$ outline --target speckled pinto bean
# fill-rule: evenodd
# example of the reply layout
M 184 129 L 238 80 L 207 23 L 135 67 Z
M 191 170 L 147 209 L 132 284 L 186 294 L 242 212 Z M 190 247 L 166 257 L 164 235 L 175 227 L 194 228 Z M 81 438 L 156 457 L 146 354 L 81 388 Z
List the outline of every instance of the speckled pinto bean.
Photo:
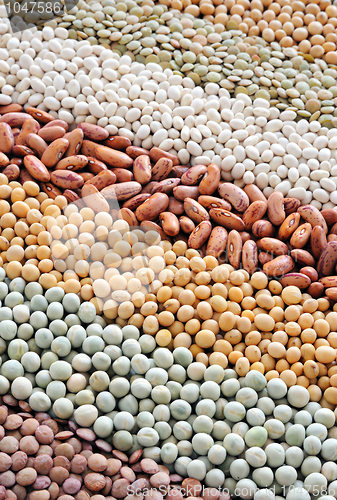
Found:
M 137 157 L 134 161 L 133 166 L 133 172 L 135 180 L 136 181 L 143 185 L 148 183 L 151 179 L 152 174 L 151 171 L 151 165 L 149 156 L 145 155 L 142 155 Z
M 0 167 L 4 167 L 8 166 L 10 162 L 8 157 L 3 153 L 0 152 Z
M 43 192 L 47 194 L 50 197 L 48 198 L 54 199 L 58 196 L 60 196 L 63 194 L 62 191 L 55 186 L 51 183 L 43 183 L 41 187 Z
M 81 148 L 83 141 L 84 135 L 82 130 L 78 128 L 77 128 L 69 132 L 67 132 L 64 137 L 64 138 L 68 140 L 69 144 L 69 145 L 64 155 L 65 157 L 77 155 L 79 152 Z
M 175 187 L 177 187 L 180 183 L 180 179 L 166 179 L 164 180 L 159 182 L 155 184 L 151 190 L 151 194 L 153 194 L 157 192 L 164 193 L 168 195 L 172 193 Z M 144 188 L 143 191 L 144 193 Z
M 203 165 L 194 165 L 186 172 L 182 175 L 181 180 L 182 185 L 191 186 L 198 184 L 203 177 L 204 175 L 207 171 L 207 167 Z
M 323 216 L 317 208 L 311 205 L 305 205 L 298 208 L 298 212 L 303 219 L 307 222 L 311 224 L 312 228 L 318 225 L 322 227 L 325 232 L 326 235 L 328 231 L 328 229 L 327 224 Z
M 207 171 L 203 177 L 199 185 L 199 191 L 201 195 L 212 195 L 216 190 L 218 188 L 221 176 L 220 170 L 218 166 L 214 164 L 210 164 L 207 168 Z
M 108 131 L 101 127 L 100 126 L 89 123 L 83 122 L 78 125 L 78 128 L 82 130 L 84 134 L 84 136 L 90 140 L 95 141 L 101 141 L 107 139 L 109 135 Z
M 167 158 L 160 158 L 155 164 L 152 169 L 152 181 L 157 181 L 159 182 L 167 178 L 171 171 L 173 167 L 173 161 Z M 132 156 L 129 152 L 128 155 L 129 153 L 132 158 Z
M 84 158 L 87 158 L 88 162 L 88 167 L 89 171 L 95 175 L 96 175 L 103 171 L 107 170 L 107 166 L 102 162 L 98 160 L 95 158 L 89 157 L 85 157 L 84 155 Z
M 21 129 L 19 128 L 14 127 L 10 130 L 12 130 L 12 132 L 14 140 L 14 145 L 16 142 L 16 140 L 20 133 L 21 133 Z
M 105 146 L 110 147 L 114 149 L 121 150 L 125 150 L 129 147 L 131 146 L 131 141 L 127 137 L 119 136 L 111 136 L 104 140 L 102 144 Z
M 33 178 L 41 182 L 47 182 L 49 181 L 51 177 L 49 172 L 45 166 L 39 159 L 32 155 L 28 155 L 24 157 L 24 164 L 27 170 Z
M 257 241 L 257 244 L 258 248 L 278 256 L 281 255 L 286 255 L 288 252 L 288 246 L 284 243 L 275 238 L 270 238 L 266 237 Z
M 29 133 L 26 137 L 26 143 L 28 147 L 35 151 L 36 154 L 41 158 L 45 150 L 47 149 L 48 145 L 42 137 L 38 136 L 40 135 Z
M 152 192 L 159 184 L 159 183 L 155 181 L 152 181 L 147 184 L 147 185 L 143 187 L 141 192 L 144 193 L 154 194 Z
M 240 217 L 230 212 L 220 209 L 212 209 L 208 212 L 211 218 L 217 225 L 221 225 L 227 229 L 234 229 L 238 231 L 242 231 L 245 230 L 245 225 Z
M 298 263 L 305 266 L 314 266 L 315 264 L 315 260 L 311 254 L 307 251 L 302 249 L 292 249 L 290 253 L 292 258 Z
M 251 274 L 255 273 L 258 267 L 258 251 L 256 243 L 252 240 L 248 240 L 243 244 L 242 251 L 242 265 L 244 270 Z
M 63 138 L 59 138 L 52 142 L 44 152 L 40 160 L 49 168 L 54 167 L 59 161 L 61 159 L 69 144 L 68 140 Z
M 83 186 L 84 182 L 83 178 L 75 172 L 63 170 L 58 170 L 51 173 L 50 179 L 53 184 L 64 189 L 77 189 Z
M 185 216 L 183 216 L 179 218 L 180 227 L 183 232 L 187 234 L 190 234 L 195 228 L 195 223 L 189 218 Z M 170 205 L 169 208 L 170 210 Z
M 208 240 L 207 247 L 207 254 L 215 257 L 216 258 L 220 257 L 226 249 L 228 234 L 227 230 L 221 226 L 215 226 L 212 230 Z M 183 232 L 188 232 L 186 231 L 182 228 Z M 180 223 L 182 227 L 182 223 L 180 219 Z
M 244 191 L 247 195 L 251 203 L 255 201 L 263 201 L 267 204 L 267 199 L 264 195 L 262 191 L 254 184 L 249 184 L 244 187 Z
M 337 211 L 331 208 L 329 209 L 325 209 L 321 211 L 321 214 L 324 218 L 328 226 L 331 226 L 337 223 Z
M 90 184 L 84 184 L 81 190 L 81 195 L 84 203 L 96 213 L 103 212 L 109 212 L 110 208 L 109 203 L 101 193 L 94 185 Z
M 267 252 L 259 252 L 258 257 L 259 262 L 263 265 L 272 260 L 273 260 L 273 255 Z
M 26 143 L 27 135 L 30 134 L 38 134 L 38 133 L 40 129 L 40 124 L 34 119 L 30 119 L 32 120 L 27 120 L 23 123 L 20 134 L 18 136 L 16 140 L 16 145 L 25 145 Z
M 284 208 L 284 197 L 282 193 L 278 192 L 275 192 L 270 195 L 267 202 L 268 212 L 268 218 L 271 223 L 275 225 L 280 225 L 285 220 L 286 214 Z
M 85 139 L 82 141 L 81 148 L 81 154 L 82 154 L 88 157 L 92 157 L 96 158 L 97 156 L 96 157 L 97 149 L 102 146 L 101 145 L 89 140 Z
M 317 271 L 320 277 L 332 275 L 335 270 L 336 265 L 337 261 L 337 241 L 332 241 L 327 243 L 323 249 L 321 254 L 317 263 Z
M 289 273 L 285 275 L 280 279 L 280 282 L 284 287 L 289 286 L 296 286 L 300 289 L 305 289 L 309 287 L 311 283 L 311 282 L 310 278 L 306 275 L 301 273 Z
M 13 133 L 11 128 L 7 123 L 1 122 L 0 123 L 0 151 L 4 153 L 10 153 L 14 145 L 14 138 Z
M 312 228 L 311 224 L 307 223 L 300 225 L 294 232 L 292 236 L 291 235 L 290 244 L 295 248 L 303 248 L 307 243 L 309 241 L 312 230 Z
M 133 164 L 133 160 L 127 154 L 117 150 L 104 146 L 98 146 L 96 152 L 96 157 L 103 162 L 108 165 L 112 167 L 123 168 L 131 168 Z
M 301 204 L 301 203 L 298 199 L 294 198 L 284 198 L 283 203 L 283 207 L 286 214 L 286 216 L 287 216 L 297 211 Z
M 137 208 L 135 214 L 137 218 L 140 222 L 146 220 L 153 221 L 157 219 L 160 213 L 164 212 L 167 208 L 169 203 L 169 199 L 167 195 L 163 193 L 156 193 L 153 195 L 141 205 Z
M 169 177 L 176 178 L 181 178 L 184 173 L 187 172 L 190 167 L 183 165 L 176 165 L 175 167 L 174 165 L 169 175 Z
M 43 128 L 39 130 L 38 135 L 47 142 L 52 142 L 57 139 L 62 138 L 65 134 L 66 132 L 64 128 L 60 126 L 51 126 L 46 128 L 44 126 Z
M 186 198 L 184 201 L 184 209 L 187 216 L 197 224 L 198 224 L 204 220 L 209 220 L 210 218 L 209 214 L 205 208 L 199 203 L 195 200 L 191 198 Z
M 256 222 L 255 222 L 252 227 L 252 232 L 254 236 L 258 238 L 269 237 L 273 237 L 275 234 L 275 229 L 273 225 L 269 221 L 265 220 L 261 220 Z
M 58 161 L 56 165 L 55 166 L 55 170 L 70 170 L 75 171 L 83 169 L 88 163 L 88 161 L 89 161 L 87 157 L 83 155 L 72 155 L 74 156 L 69 156 Z
M 17 165 L 13 164 L 9 164 L 2 172 L 7 177 L 9 181 L 13 181 L 19 178 L 20 174 L 20 169 Z
M 104 170 L 86 182 L 93 185 L 100 191 L 106 187 L 111 185 L 115 183 L 117 178 L 116 177 L 116 176 L 112 171 L 108 170 Z
M 198 197 L 197 201 L 205 208 L 209 210 L 212 208 L 221 208 L 225 210 L 231 210 L 231 204 L 228 202 L 224 200 L 215 197 L 213 196 L 203 195 Z
M 319 279 L 320 284 L 321 282 L 325 288 L 328 288 L 337 287 L 337 276 L 329 276 Z M 301 271 L 303 272 L 303 268 Z
M 300 220 L 300 215 L 296 212 L 287 216 L 285 220 L 284 220 L 279 228 L 278 234 L 278 238 L 283 241 L 284 241 L 288 240 L 297 228 L 298 228 Z
M 140 183 L 133 181 L 131 182 L 124 182 L 107 187 L 102 190 L 101 194 L 107 199 L 116 199 L 120 201 L 124 201 L 134 197 L 141 192 L 142 187 Z
M 17 103 L 13 103 L 11 104 L 5 105 L 1 105 L 0 108 L 0 114 L 4 114 L 14 112 L 20 112 L 23 110 L 23 106 Z
M 134 159 L 138 156 L 146 154 L 149 156 L 150 156 L 149 151 L 141 147 L 135 146 L 128 146 L 125 151 L 130 157 Z M 117 147 L 116 149 L 118 149 Z
M 178 216 L 184 214 L 184 207 L 183 203 L 172 196 L 169 196 L 169 205 L 168 210 Z
M 162 158 L 166 158 L 171 160 L 174 166 L 175 166 L 179 165 L 179 161 L 178 157 L 172 154 L 162 150 L 160 148 L 154 147 L 149 152 L 151 160 L 155 163 Z
M 263 267 L 263 271 L 267 276 L 272 277 L 276 277 L 281 276 L 288 273 L 292 271 L 295 266 L 294 260 L 288 255 L 281 255 L 267 263 Z
M 54 121 L 55 121 L 55 118 L 50 114 L 45 111 L 32 107 L 28 107 L 26 110 L 31 116 L 40 122 L 44 124 Z
M 245 225 L 247 230 L 251 230 L 254 223 L 257 221 L 261 220 L 265 214 L 267 210 L 267 205 L 268 204 L 263 201 L 256 201 L 252 203 L 251 204 L 244 213 L 242 219 Z
M 124 208 L 130 209 L 131 211 L 135 211 L 138 207 L 148 199 L 150 198 L 151 194 L 147 193 L 141 193 L 124 202 L 123 207 Z
M 27 155 L 33 155 L 34 153 L 35 152 L 26 146 L 19 145 L 15 145 L 12 150 L 12 153 L 17 156 L 22 157 L 26 156 Z
M 134 213 L 130 210 L 126 208 L 123 208 L 118 211 L 118 218 L 121 219 L 122 219 L 128 223 L 130 227 L 135 227 L 139 225 L 139 222 L 136 217 Z
M 234 269 L 238 269 L 240 265 L 241 261 L 242 245 L 242 240 L 240 235 L 237 230 L 231 230 L 228 235 L 227 248 L 227 254 L 229 262 L 234 268 Z
M 159 215 L 159 219 L 163 229 L 165 233 L 169 236 L 175 236 L 179 233 L 180 229 L 180 226 L 178 218 L 173 214 L 169 212 L 163 212 Z
M 198 186 L 187 186 L 179 185 L 173 189 L 173 194 L 176 199 L 180 201 L 184 201 L 187 198 L 197 199 L 199 195 L 199 190 Z
M 7 113 L 0 117 L 0 123 L 7 123 L 11 128 L 16 127 L 21 127 L 26 120 L 30 120 L 32 118 L 30 114 L 26 113 L 14 112 L 10 112 L 12 113 Z
M 218 191 L 221 197 L 228 201 L 238 212 L 243 212 L 248 209 L 249 203 L 249 199 L 247 194 L 240 188 L 234 184 L 228 183 L 223 183 L 218 187 Z
M 337 301 L 337 288 L 329 288 L 328 290 L 327 288 L 325 292 L 327 297 L 334 301 Z
M 211 233 L 212 229 L 212 224 L 208 221 L 202 221 L 192 232 L 189 237 L 188 241 L 188 245 L 190 248 L 197 249 L 201 248 L 202 246 L 207 240 Z
M 116 175 L 117 179 L 117 181 L 121 183 L 130 182 L 134 180 L 134 177 L 132 172 L 122 168 L 112 168 L 111 171 Z

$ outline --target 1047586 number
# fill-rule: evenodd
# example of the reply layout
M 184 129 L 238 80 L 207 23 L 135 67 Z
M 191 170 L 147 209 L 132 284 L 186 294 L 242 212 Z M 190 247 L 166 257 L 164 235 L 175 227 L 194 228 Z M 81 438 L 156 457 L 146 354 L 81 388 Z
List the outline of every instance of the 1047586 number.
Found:
M 8 11 L 13 14 L 19 14 L 23 12 L 25 13 L 36 12 L 40 14 L 49 13 L 59 14 L 63 12 L 61 1 L 51 2 L 38 2 L 31 1 L 27 2 L 17 2 L 5 3 L 5 7 L 7 7 Z

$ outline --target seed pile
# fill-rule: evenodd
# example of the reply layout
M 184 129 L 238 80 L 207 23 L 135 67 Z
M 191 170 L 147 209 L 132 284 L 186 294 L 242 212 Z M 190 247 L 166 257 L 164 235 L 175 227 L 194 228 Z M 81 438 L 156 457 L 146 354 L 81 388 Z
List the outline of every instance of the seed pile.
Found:
M 149 74 L 138 77 L 140 85 L 133 82 L 130 92 L 139 87 L 139 91 L 132 100 L 125 93 L 125 107 L 118 93 L 118 84 L 112 83 L 110 104 L 90 99 L 90 103 L 78 102 L 73 96 L 74 110 L 85 109 L 85 114 L 77 116 L 76 121 L 81 122 L 86 119 L 86 113 L 93 115 L 96 119 L 88 118 L 86 137 L 98 140 L 108 139 L 109 134 L 119 134 L 126 137 L 127 141 L 133 141 L 133 146 L 149 149 L 155 146 L 167 152 L 181 164 L 206 165 L 214 164 L 221 169 L 222 180 L 233 181 L 241 187 L 254 182 L 268 198 L 275 191 L 300 199 L 302 204 L 311 203 L 318 208 L 333 208 L 336 204 L 336 130 L 328 128 L 316 120 L 309 123 L 305 120 L 294 123 L 296 113 L 291 110 L 281 112 L 265 99 L 257 97 L 252 104 L 250 97 L 244 94 L 238 94 L 237 98 L 230 98 L 227 90 L 219 88 L 218 84 L 208 84 L 204 91 L 200 88 L 188 89 L 170 85 L 183 79 L 168 70 L 160 73 L 161 67 L 153 64 L 164 79 L 166 90 L 153 80 L 153 90 L 141 90 L 149 87 Z M 70 112 L 62 110 L 55 114 L 62 120 L 52 125 L 48 122 L 41 130 L 38 123 L 23 136 L 34 134 L 34 138 L 20 139 L 29 149 L 16 148 L 13 152 L 18 155 L 23 155 L 35 148 L 41 158 L 47 143 L 58 139 L 58 152 L 63 155 L 68 147 L 67 122 L 75 120 Z M 16 128 L 21 126 L 30 115 L 22 113 L 22 118 L 15 118 L 8 111 L 0 120 Z M 109 166 L 132 166 L 119 154 Z M 92 121 L 107 127 L 96 135 L 89 130 Z M 61 104 L 54 96 L 44 98 L 56 105 L 55 109 L 60 109 Z M 102 118 L 109 106 L 114 116 Z M 87 156 L 96 156 L 92 148 L 87 148 Z M 3 159 L 3 166 L 10 164 L 6 155 Z M 157 95 L 163 95 L 163 100 L 152 101 Z M 63 176 L 56 185 L 65 185 Z M 55 158 L 47 167 L 55 166 L 57 162 Z M 80 179 L 74 185 L 81 187 Z M 107 162 L 109 158 L 97 156 Z M 36 134 L 41 138 L 36 144 Z M 46 173 L 44 181 L 50 180 Z M 70 86 L 77 80 L 71 79 Z M 116 59 L 108 59 L 108 64 Z M 39 118 L 35 111 L 33 117 Z M 125 59 L 125 66 L 130 69 Z
M 131 497 L 153 489 L 158 494 L 157 498 L 164 498 L 160 492 L 171 491 L 171 495 L 180 492 L 189 492 L 192 486 L 201 493 L 201 484 L 188 478 L 184 480 L 177 474 L 171 474 L 167 467 L 158 464 L 150 459 L 142 459 L 142 452 L 139 448 L 128 456 L 112 447 L 108 442 L 97 438 L 96 434 L 90 429 L 78 427 L 75 423 L 51 419 L 47 412 L 34 413 L 28 405 L 22 401 L 18 402 L 12 396 L 3 396 L 3 403 L 0 407 L 0 419 L 2 432 L 0 448 L 0 491 L 3 498 L 41 500 L 61 498 L 65 500 L 82 499 L 88 500 L 92 497 L 97 500 Z M 205 489 L 201 496 L 205 500 L 209 490 Z M 229 498 L 224 496 L 224 500 Z
M 309 393 L 304 387 L 294 386 L 288 389 L 282 380 L 266 380 L 264 376 L 255 370 L 239 381 L 235 372 L 217 367 L 206 368 L 202 363 L 191 363 L 186 349 L 181 348 L 172 355 L 167 349 L 158 349 L 154 355 L 154 366 L 140 371 L 146 376 L 139 376 L 130 383 L 125 379 L 115 380 L 114 391 L 132 391 L 132 385 L 137 386 L 137 399 L 130 393 L 128 397 L 128 410 L 112 413 L 110 417 L 99 417 L 114 423 L 112 445 L 97 438 L 97 432 L 69 423 L 69 431 L 60 431 L 57 422 L 43 412 L 37 413 L 34 419 L 27 411 L 10 415 L 6 406 L 1 407 L 1 419 L 4 425 L 4 434 L 0 446 L 3 470 L 1 476 L 2 487 L 13 487 L 22 494 L 27 492 L 19 487 L 31 489 L 32 499 L 41 495 L 33 490 L 73 495 L 81 489 L 83 480 L 87 494 L 99 492 L 121 498 L 152 486 L 161 492 L 160 486 L 168 487 L 186 477 L 190 478 L 182 483 L 182 488 L 194 487 L 196 492 L 203 480 L 206 486 L 216 488 L 224 486 L 232 494 L 248 491 L 251 497 L 265 494 L 264 489 L 273 485 L 277 494 L 291 497 L 291 485 L 301 490 L 305 499 L 316 489 L 322 494 L 326 491 L 334 497 L 337 474 L 335 463 L 336 457 L 335 416 L 333 412 L 317 403 L 309 403 Z M 4 395 L 4 401 L 15 407 L 16 399 Z M 88 425 L 87 414 L 78 424 L 82 427 Z M 94 442 L 100 453 L 94 453 Z M 121 464 L 129 460 L 130 467 Z M 157 466 L 159 460 L 165 466 Z M 175 495 L 171 488 L 169 495 Z
M 9 35 L 8 21 L 0 19 L 0 69 L 0 500 L 119 500 L 228 500 L 232 497 L 247 500 L 305 500 L 337 497 L 337 366 L 337 110 L 337 7 L 329 0 L 306 2 L 243 0 L 126 0 L 80 0 L 72 11 L 41 29 Z
M 122 3 L 108 2 L 98 3 L 94 2 L 80 2 L 71 14 L 59 20 L 57 33 L 62 33 L 61 38 L 67 37 L 80 41 L 86 40 L 92 45 L 99 45 L 112 50 L 120 56 L 127 55 L 134 61 L 144 64 L 157 62 L 164 69 L 172 69 L 176 74 L 190 78 L 197 85 L 203 85 L 209 82 L 219 82 L 220 86 L 236 93 L 243 92 L 258 97 L 261 91 L 273 100 L 273 104 L 283 110 L 293 105 L 300 116 L 320 116 L 321 112 L 329 114 L 329 98 L 324 97 L 324 88 L 330 76 L 335 77 L 335 9 L 326 2 L 320 8 L 315 4 L 309 4 L 305 17 L 301 3 L 280 7 L 277 3 L 263 12 L 264 6 L 260 3 L 251 15 L 249 4 L 228 6 L 234 14 L 227 16 L 227 5 L 216 6 L 217 13 L 214 19 L 208 15 L 201 19 L 187 10 L 182 16 L 176 8 L 168 11 L 166 5 L 138 5 L 134 2 Z M 296 89 L 287 79 L 298 77 Z M 186 7 L 194 11 L 200 8 L 196 5 Z M 286 76 L 282 82 L 278 76 L 284 72 Z M 245 13 L 243 23 L 238 12 Z M 210 3 L 206 3 L 205 8 L 209 8 Z M 262 38 L 258 37 L 261 28 Z M 314 19 L 318 14 L 319 22 Z M 318 93 L 323 83 L 322 92 Z M 326 70 L 326 74 L 319 75 Z

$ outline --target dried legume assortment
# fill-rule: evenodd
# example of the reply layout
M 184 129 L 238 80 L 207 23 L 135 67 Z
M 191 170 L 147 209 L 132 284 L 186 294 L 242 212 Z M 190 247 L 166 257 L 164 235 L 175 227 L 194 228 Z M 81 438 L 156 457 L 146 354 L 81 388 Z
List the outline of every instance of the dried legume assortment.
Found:
M 92 496 L 96 499 L 131 498 L 134 494 L 139 496 L 152 488 L 159 498 L 163 498 L 162 492 L 170 489 L 172 493 L 189 492 L 193 486 L 200 495 L 202 490 L 201 483 L 189 478 L 183 479 L 179 474 L 171 474 L 168 468 L 150 459 L 142 458 L 143 453 L 140 448 L 128 455 L 112 447 L 108 442 L 101 439 L 90 429 L 80 427 L 73 422 L 59 419 L 53 419 L 44 411 L 33 412 L 29 405 L 10 396 L 3 396 L 0 408 L 0 417 L 2 433 L 0 448 L 0 494 L 5 498 L 37 500 L 62 498 L 63 500 L 82 499 L 89 500 Z M 206 500 L 209 489 L 200 496 Z M 222 500 L 228 500 L 229 496 L 222 495 Z
M 318 64 L 314 63 L 313 76 L 322 75 L 322 83 L 314 77 L 310 83 L 290 81 L 292 74 L 279 74 L 281 96 L 294 95 L 292 105 L 278 106 L 263 88 L 257 91 L 253 102 L 249 94 L 239 91 L 234 98 L 226 88 L 215 82 L 207 82 L 204 88 L 195 85 L 191 79 L 185 78 L 169 68 L 164 69 L 156 62 L 145 64 L 135 61 L 127 54 L 121 56 L 102 46 L 65 39 L 62 30 L 57 38 L 58 49 L 66 58 L 64 67 L 54 52 L 52 30 L 46 29 L 33 35 L 31 42 L 38 52 L 46 50 L 50 57 L 45 64 L 34 64 L 32 57 L 13 47 L 24 67 L 18 71 L 23 80 L 17 83 L 17 91 L 12 85 L 0 103 L 7 105 L 13 102 L 29 107 L 37 106 L 69 124 L 86 121 L 103 126 L 110 133 L 125 136 L 136 145 L 148 149 L 155 146 L 177 155 L 182 164 L 215 164 L 222 169 L 222 177 L 226 180 L 234 181 L 241 186 L 254 182 L 269 196 L 275 190 L 298 198 L 305 203 L 313 202 L 316 207 L 330 208 L 336 205 L 335 158 L 335 101 L 337 97 L 336 70 L 327 68 L 324 76 Z M 304 109 L 307 103 L 310 110 L 321 106 L 314 91 L 309 89 L 315 89 L 327 105 L 313 114 L 309 122 L 301 119 L 296 125 L 294 120 L 300 107 L 305 117 L 311 113 Z M 300 99 L 296 87 L 303 83 L 308 87 L 307 96 Z M 77 64 L 69 61 L 76 53 L 76 49 L 84 52 Z M 30 76 L 42 84 L 32 84 L 39 90 L 30 90 Z M 58 124 L 53 137 L 62 137 L 62 127 Z M 293 48 L 287 48 L 292 51 L 290 58 L 296 60 L 297 54 Z M 10 55 L 12 39 L 4 53 Z M 30 75 L 29 67 L 34 67 L 34 74 Z M 282 81 L 286 87 L 290 84 L 290 89 L 282 89 Z
M 220 0 L 81 0 L 63 16 L 36 28 L 12 34 L 7 19 L 0 19 L 0 436 L 0 500 L 199 500 L 311 500 L 337 499 L 337 332 L 337 56 L 337 8 L 335 0 L 300 1 Z M 35 18 L 23 15 L 11 19 L 17 28 Z

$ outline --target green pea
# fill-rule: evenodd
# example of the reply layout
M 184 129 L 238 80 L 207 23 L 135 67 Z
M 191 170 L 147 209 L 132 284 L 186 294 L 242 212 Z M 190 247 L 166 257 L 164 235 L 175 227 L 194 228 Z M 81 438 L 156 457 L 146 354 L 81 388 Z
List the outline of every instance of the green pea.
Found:
M 46 393 L 52 401 L 55 401 L 60 398 L 64 398 L 66 394 L 66 387 L 64 383 L 60 381 L 53 381 L 48 384 L 48 385 L 46 389 Z
M 0 334 L 3 339 L 7 341 L 9 341 L 15 338 L 17 331 L 17 326 L 15 322 L 11 320 L 5 320 L 1 321 L 1 330 Z
M 9 360 L 2 364 L 1 369 L 1 374 L 9 380 L 12 381 L 16 378 L 18 377 L 22 377 L 24 374 L 24 370 L 20 362 L 16 360 Z
M 22 356 L 20 361 L 22 365 L 25 370 L 26 371 L 30 373 L 35 373 L 39 370 L 41 363 L 40 357 L 39 357 L 37 353 L 31 352 L 26 352 L 28 351 L 28 347 L 27 345 L 27 350 Z
M 56 302 L 61 302 L 62 300 L 65 295 L 65 293 L 63 289 L 59 287 L 53 287 L 49 289 L 48 289 L 45 294 L 45 297 L 49 303 Z
M 83 302 L 80 306 L 78 310 L 78 315 L 82 322 L 85 323 L 91 323 L 94 319 L 96 315 L 96 309 L 94 305 L 90 302 Z
M 20 339 L 15 339 L 10 342 L 7 349 L 7 352 L 10 359 L 14 359 L 18 361 L 20 361 L 23 355 L 28 352 L 29 348 L 28 344 L 24 341 Z
M 43 288 L 39 283 L 35 282 L 31 282 L 27 284 L 24 291 L 26 298 L 31 301 L 34 296 L 37 295 L 43 295 Z M 0 293 L 0 300 L 3 300 L 3 298 L 1 298 L 1 291 Z M 1 284 L 0 286 L 0 291 L 1 289 Z
M 33 328 L 37 330 L 41 328 L 46 328 L 48 325 L 48 319 L 45 313 L 40 311 L 36 311 L 34 312 L 33 312 L 30 318 L 30 323 Z
M 10 307 L 12 309 L 16 306 L 24 303 L 24 298 L 22 294 L 18 292 L 10 292 L 5 298 L 4 303 L 6 307 Z
M 64 321 L 60 319 L 56 319 L 56 320 L 51 321 L 49 325 L 49 328 L 54 335 L 57 336 L 65 336 L 68 330 L 68 326 Z
M 32 311 L 40 311 L 44 312 L 47 310 L 48 306 L 48 302 L 44 296 L 42 295 L 36 295 L 32 297 L 30 304 Z
M 73 348 L 77 348 L 81 347 L 83 343 L 86 338 L 86 332 L 84 328 L 80 325 L 74 325 L 69 328 L 69 329 L 66 334 L 68 339 L 70 342 Z
M 102 416 L 98 417 L 94 424 L 93 429 L 97 436 L 103 439 L 104 439 L 108 438 L 111 434 L 113 430 L 113 423 L 111 419 L 109 417 L 105 416 Z
M 0 299 L 1 301 L 5 299 L 5 298 L 8 294 L 8 287 L 6 283 L 2 282 L 0 282 Z

